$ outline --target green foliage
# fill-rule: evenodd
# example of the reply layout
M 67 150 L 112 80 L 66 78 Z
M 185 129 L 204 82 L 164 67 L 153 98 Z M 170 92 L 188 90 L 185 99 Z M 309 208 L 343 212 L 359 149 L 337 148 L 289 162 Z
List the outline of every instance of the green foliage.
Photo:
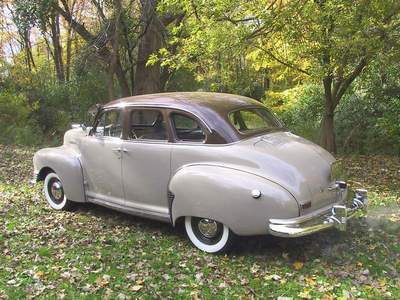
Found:
M 49 17 L 52 13 L 52 6 L 55 0 L 16 0 L 13 2 L 14 14 L 15 12 L 14 19 L 15 24 L 19 30 L 23 31 L 38 25 L 42 29 L 44 29 Z
M 95 66 L 89 68 L 82 73 L 74 75 L 71 81 L 61 84 L 54 77 L 53 71 L 48 64 L 44 63 L 36 67 L 35 72 L 30 72 L 22 65 L 18 64 L 6 66 L 3 71 L 8 73 L 2 84 L 4 88 L 0 91 L 0 102 L 1 112 L 0 125 L 5 129 L 0 132 L 0 142 L 30 145 L 47 144 L 59 144 L 65 131 L 70 127 L 71 123 L 82 123 L 86 121 L 87 110 L 94 104 L 108 101 L 106 80 L 105 75 Z
M 198 10 L 193 14 L 193 5 L 188 1 L 163 1 L 159 9 L 163 11 L 174 10 L 186 14 L 184 22 L 169 29 L 171 37 L 168 41 L 170 48 L 175 45 L 179 50 L 175 54 L 164 48 L 150 57 L 149 65 L 160 61 L 162 66 L 175 70 L 183 69 L 191 72 L 197 83 L 191 89 L 200 86 L 202 90 L 240 94 L 260 99 L 264 92 L 267 70 L 254 69 L 247 63 L 245 46 L 242 41 L 248 30 L 246 26 L 229 23 L 222 24 L 216 19 L 216 15 L 222 18 L 224 11 L 230 11 L 238 4 L 233 1 L 214 1 L 210 3 L 203 1 L 199 1 L 194 4 Z
M 196 73 L 199 81 L 203 81 L 208 90 L 233 92 L 245 95 L 255 95 L 254 86 L 264 89 L 270 86 L 274 92 L 290 89 L 279 97 L 291 97 L 297 93 L 291 89 L 299 84 L 313 84 L 323 85 L 325 92 L 321 98 L 305 95 L 302 100 L 283 116 L 300 133 L 315 140 L 318 134 L 314 120 L 324 112 L 321 123 L 326 125 L 322 133 L 321 143 L 331 151 L 335 151 L 335 139 L 330 120 L 335 109 L 354 81 L 369 64 L 373 64 L 379 56 L 389 56 L 399 52 L 399 33 L 398 26 L 400 6 L 398 1 L 393 0 L 387 1 L 376 0 L 368 1 L 327 0 L 321 1 L 277 1 L 258 0 L 248 2 L 244 1 L 224 0 L 199 1 L 185 0 L 178 6 L 187 16 L 184 32 L 181 36 L 174 36 L 173 43 L 179 45 L 179 52 L 175 55 L 159 55 L 159 59 L 168 62 L 175 68 L 184 66 Z M 308 119 L 297 119 L 294 113 L 300 113 L 308 106 L 313 114 Z M 165 0 L 162 5 L 177 8 L 177 0 Z M 378 124 L 385 127 L 389 124 L 387 119 L 383 119 Z M 273 85 L 267 84 L 265 79 L 273 81 Z M 311 108 L 311 102 L 318 110 Z
M 395 57 L 388 59 L 382 59 L 371 65 L 369 71 L 362 76 L 356 83 L 352 91 L 343 100 L 336 113 L 338 141 L 342 146 L 342 151 L 346 152 L 367 153 L 383 153 L 400 154 L 400 73 L 399 64 Z
M 2 90 L 0 93 L 0 105 L 1 109 L 0 114 L 0 126 L 1 130 L 0 139 L 0 143 L 13 143 L 31 145 L 41 144 L 42 140 L 41 133 L 37 123 L 30 118 L 35 109 L 35 105 L 29 107 L 27 99 L 22 93 L 15 93 L 14 91 Z
M 335 113 L 335 128 L 339 152 L 364 154 L 369 153 L 377 153 L 400 154 L 400 100 L 399 87 L 392 87 L 391 91 L 397 90 L 397 94 L 389 94 L 379 86 L 375 72 L 373 68 L 368 74 L 356 82 L 355 87 L 348 92 L 339 105 Z M 320 125 L 323 109 L 323 90 L 321 86 L 315 85 L 302 85 L 280 92 L 269 92 L 265 94 L 264 103 L 281 118 L 289 129 L 299 135 L 318 143 L 320 136 Z M 396 81 L 398 77 L 389 77 Z
M 322 103 L 323 95 L 322 88 L 317 85 L 310 84 L 308 85 L 300 85 L 282 92 L 267 92 L 264 99 L 264 103 L 276 113 L 290 130 L 299 135 L 318 143 L 320 127 L 320 122 L 322 118 L 322 114 L 323 108 Z
M 280 117 L 292 131 L 316 142 L 320 141 L 320 123 L 325 111 L 322 79 L 332 76 L 332 86 L 348 77 L 361 58 L 369 60 L 366 69 L 346 92 L 335 112 L 338 149 L 343 152 L 369 153 L 373 152 L 400 153 L 400 97 L 399 32 L 397 25 L 399 8 L 398 1 L 362 0 L 352 1 L 340 0 L 306 1 L 300 5 L 295 1 L 273 1 L 261 0 L 251 1 L 225 0 L 164 0 L 159 2 L 158 13 L 162 16 L 185 16 L 168 23 L 162 48 L 149 56 L 147 67 L 159 63 L 163 71 L 168 70 L 172 73 L 165 85 L 165 91 L 182 91 L 201 90 L 239 94 L 260 99 Z M 0 60 L 0 124 L 3 129 L 0 133 L 0 142 L 21 144 L 60 143 L 63 134 L 70 124 L 85 122 L 87 109 L 94 104 L 108 102 L 115 94 L 116 80 L 107 71 L 107 57 L 100 60 L 94 43 L 102 40 L 102 35 L 109 26 L 116 11 L 112 1 L 103 2 L 108 21 L 86 19 L 96 8 L 90 3 L 74 8 L 88 31 L 98 37 L 93 43 L 81 39 L 76 31 L 71 47 L 70 76 L 61 84 L 56 78 L 53 56 L 54 46 L 49 35 L 49 23 L 56 13 L 54 0 L 13 1 L 12 19 L 21 39 L 34 28 L 40 35 L 31 36 L 34 66 L 27 63 L 23 47 L 13 54 L 12 63 Z M 134 74 L 135 55 L 141 23 L 141 4 L 134 2 L 122 4 L 120 34 L 117 45 L 123 46 L 118 50 L 126 77 Z M 62 54 L 66 61 L 67 21 L 60 15 Z M 129 61 L 127 54 L 129 48 L 134 60 Z M 131 77 L 128 85 L 134 85 L 135 78 Z M 43 39 L 47 29 L 47 42 Z

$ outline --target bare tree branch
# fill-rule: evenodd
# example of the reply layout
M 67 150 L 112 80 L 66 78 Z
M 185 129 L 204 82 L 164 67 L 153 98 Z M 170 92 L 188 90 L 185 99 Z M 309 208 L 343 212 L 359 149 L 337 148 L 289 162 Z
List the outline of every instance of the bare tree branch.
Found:
M 366 66 L 368 62 L 367 57 L 362 57 L 364 58 L 361 58 L 358 64 L 346 79 L 344 79 L 337 91 L 337 93 L 335 96 L 335 101 L 338 102 L 352 82 L 357 78 Z M 336 105 L 338 104 L 337 102 Z
M 285 66 L 302 73 L 307 75 L 310 76 L 311 74 L 307 71 L 301 68 L 290 62 L 284 61 L 283 59 L 279 58 L 271 52 L 271 51 L 258 46 L 255 47 L 258 49 L 259 49 L 265 53 L 279 63 Z
M 94 0 L 91 0 L 91 1 L 96 8 L 97 11 L 102 20 L 105 21 L 107 19 L 104 13 L 103 9 L 98 1 Z

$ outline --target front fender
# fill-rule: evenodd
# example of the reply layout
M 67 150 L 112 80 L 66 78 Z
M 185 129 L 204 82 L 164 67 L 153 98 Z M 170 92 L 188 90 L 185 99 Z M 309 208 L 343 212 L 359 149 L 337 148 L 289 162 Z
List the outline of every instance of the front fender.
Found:
M 61 179 L 66 197 L 71 201 L 80 202 L 86 202 L 84 186 L 84 181 L 81 163 L 79 157 L 79 152 L 73 147 L 64 145 L 64 146 L 53 148 L 45 148 L 38 151 L 34 156 L 33 161 L 34 167 L 34 171 L 37 175 L 46 168 L 52 169 Z
M 186 216 L 194 216 L 214 219 L 226 225 L 235 233 L 239 235 L 254 235 L 267 233 L 268 219 L 273 218 L 291 218 L 299 216 L 299 207 L 294 197 L 286 190 L 279 185 L 262 177 L 229 167 L 201 164 L 203 165 L 191 165 L 183 167 L 172 177 L 169 187 L 170 192 L 175 196 L 171 206 L 171 217 L 174 224 L 178 218 Z M 258 199 L 253 198 L 251 192 L 255 189 L 260 190 L 262 195 Z

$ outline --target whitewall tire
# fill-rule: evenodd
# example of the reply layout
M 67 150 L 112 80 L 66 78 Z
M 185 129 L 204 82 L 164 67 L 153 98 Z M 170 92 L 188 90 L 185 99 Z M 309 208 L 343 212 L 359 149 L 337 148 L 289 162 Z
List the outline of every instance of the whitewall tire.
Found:
M 67 210 L 71 208 L 72 202 L 68 200 L 64 192 L 63 186 L 60 177 L 55 173 L 50 173 L 46 175 L 44 182 L 44 194 L 46 199 L 48 203 L 53 209 L 58 210 Z
M 234 235 L 231 231 L 227 226 L 212 219 L 202 218 L 187 216 L 185 219 L 185 229 L 188 237 L 194 246 L 203 251 L 210 253 L 214 253 L 223 252 L 227 250 L 231 246 Z

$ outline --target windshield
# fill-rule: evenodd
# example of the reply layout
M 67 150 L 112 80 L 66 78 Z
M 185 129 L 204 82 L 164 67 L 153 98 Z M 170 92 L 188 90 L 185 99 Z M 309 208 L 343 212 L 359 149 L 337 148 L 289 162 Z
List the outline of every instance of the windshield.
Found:
M 246 108 L 238 110 L 229 113 L 229 119 L 233 126 L 241 133 L 246 134 L 267 130 L 271 130 L 283 128 L 281 122 L 270 112 L 266 109 L 262 108 Z

